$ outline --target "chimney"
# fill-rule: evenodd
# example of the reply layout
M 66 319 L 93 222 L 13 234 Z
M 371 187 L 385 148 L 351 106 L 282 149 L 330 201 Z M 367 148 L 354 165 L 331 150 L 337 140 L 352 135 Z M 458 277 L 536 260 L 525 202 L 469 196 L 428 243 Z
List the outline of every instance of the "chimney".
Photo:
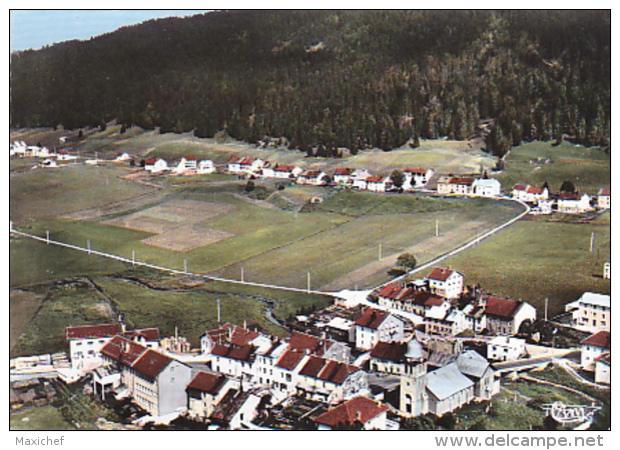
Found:
M 361 411 L 356 411 L 356 421 L 361 422 L 362 422 L 362 415 Z

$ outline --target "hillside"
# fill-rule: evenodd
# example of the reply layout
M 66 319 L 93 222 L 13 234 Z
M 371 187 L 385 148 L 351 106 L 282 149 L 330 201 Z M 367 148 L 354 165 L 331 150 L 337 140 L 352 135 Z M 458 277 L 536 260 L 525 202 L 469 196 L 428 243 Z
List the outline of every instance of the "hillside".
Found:
M 343 147 L 354 153 L 363 148 L 390 150 L 409 142 L 414 147 L 420 139 L 448 138 L 462 141 L 478 134 L 486 136 L 486 150 L 501 156 L 511 147 L 524 141 L 562 139 L 605 147 L 610 145 L 611 38 L 610 11 L 236 11 L 211 13 L 183 19 L 154 20 L 85 41 L 72 41 L 37 50 L 11 54 L 11 127 L 54 127 L 60 124 L 69 129 L 97 126 L 114 119 L 121 123 L 169 132 L 192 132 L 199 137 L 213 137 L 217 132 L 254 144 L 268 135 L 310 155 L 339 156 Z

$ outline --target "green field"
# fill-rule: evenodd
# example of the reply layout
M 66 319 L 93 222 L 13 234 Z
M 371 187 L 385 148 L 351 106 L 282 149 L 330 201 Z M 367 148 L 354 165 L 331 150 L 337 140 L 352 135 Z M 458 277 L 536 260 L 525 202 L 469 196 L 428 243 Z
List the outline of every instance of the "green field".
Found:
M 586 291 L 610 294 L 611 282 L 602 278 L 603 266 L 604 262 L 610 261 L 610 239 L 611 229 L 609 224 L 605 225 L 535 221 L 520 221 L 492 238 L 449 259 L 446 263 L 465 274 L 465 284 L 480 283 L 485 291 L 513 298 L 521 298 L 537 307 L 539 316 L 543 315 L 545 298 L 549 298 L 549 312 L 551 316 L 563 312 L 566 303 L 576 300 Z M 590 252 L 590 240 L 593 232 L 595 236 L 593 252 Z
M 512 189 L 513 185 L 519 183 L 542 186 L 546 180 L 552 192 L 558 192 L 564 181 L 571 181 L 577 190 L 595 196 L 600 188 L 611 188 L 611 156 L 598 147 L 589 148 L 564 142 L 558 146 L 554 146 L 549 142 L 532 142 L 513 148 L 505 158 L 506 166 L 504 173 L 497 176 L 506 192 Z

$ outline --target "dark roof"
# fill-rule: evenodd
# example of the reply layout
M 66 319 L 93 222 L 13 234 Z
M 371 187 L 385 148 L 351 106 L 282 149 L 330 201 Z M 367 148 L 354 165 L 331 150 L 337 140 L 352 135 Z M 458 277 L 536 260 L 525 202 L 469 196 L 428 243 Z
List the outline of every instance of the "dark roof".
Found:
M 141 374 L 145 375 L 150 378 L 154 378 L 166 367 L 174 360 L 156 351 L 149 348 L 131 365 L 132 369 Z
M 68 327 L 66 329 L 66 339 L 72 339 L 94 338 L 103 337 L 111 337 L 121 332 L 122 328 L 120 324 L 104 324 L 100 325 L 92 325 Z
M 324 359 L 312 355 L 301 370 L 299 374 L 313 378 L 317 378 L 319 373 L 323 366 L 325 361 Z
M 448 184 L 464 185 L 469 186 L 473 184 L 475 180 L 474 178 L 466 177 L 452 177 L 448 182 Z
M 216 344 L 212 350 L 212 355 L 219 356 L 242 361 L 250 361 L 255 349 L 256 348 L 250 345 L 245 345 L 241 347 L 220 345 L 221 344 Z
M 241 158 L 236 156 L 234 156 L 228 161 L 228 165 L 229 164 L 239 163 L 241 160 Z
M 342 404 L 311 420 L 318 423 L 333 427 L 346 424 L 351 425 L 358 421 L 363 424 L 367 422 L 382 413 L 388 410 L 388 406 L 361 396 L 349 400 Z
M 610 189 L 608 189 L 602 188 L 598 193 L 599 196 L 610 196 Z
M 218 394 L 228 379 L 223 375 L 217 375 L 204 372 L 198 372 L 187 387 L 187 391 L 191 389 L 207 393 L 213 395 Z
M 377 329 L 381 324 L 387 318 L 389 314 L 388 312 L 372 308 L 367 308 L 361 316 L 356 320 L 355 325 L 359 326 L 373 329 Z
M 390 343 L 379 341 L 375 346 L 371 352 L 370 356 L 373 358 L 400 363 L 405 361 L 405 356 L 408 347 L 406 343 L 390 342 Z
M 527 185 L 523 184 L 517 184 L 513 186 L 513 190 L 525 191 L 527 189 Z
M 121 336 L 117 335 L 102 347 L 101 354 L 123 364 L 130 366 L 139 358 L 146 349 L 147 348 Z
M 427 169 L 415 168 L 407 168 L 402 171 L 405 173 L 412 173 L 424 175 L 427 173 Z
M 588 337 L 581 341 L 581 345 L 587 345 L 610 349 L 611 341 L 610 336 L 610 332 L 606 331 L 600 331 Z
M 366 178 L 366 182 L 371 183 L 379 183 L 383 181 L 383 177 L 379 176 L 371 176 Z
M 520 307 L 524 302 L 509 299 L 505 299 L 493 297 L 487 298 L 485 309 L 485 314 L 501 318 L 512 319 Z
M 342 175 L 346 176 L 351 175 L 354 169 L 350 168 L 339 168 L 335 170 L 334 175 Z
M 350 374 L 354 373 L 360 370 L 359 367 L 340 362 L 312 356 L 306 363 L 299 373 L 301 375 L 337 384 L 342 384 Z
M 324 340 L 314 336 L 298 332 L 293 332 L 289 340 L 289 348 L 293 350 L 308 351 L 313 354 L 320 356 L 325 353 L 325 351 L 332 346 L 334 342 L 330 340 Z
M 420 306 L 439 306 L 443 304 L 444 300 L 425 291 L 418 291 L 413 294 L 412 298 L 413 300 L 413 304 Z

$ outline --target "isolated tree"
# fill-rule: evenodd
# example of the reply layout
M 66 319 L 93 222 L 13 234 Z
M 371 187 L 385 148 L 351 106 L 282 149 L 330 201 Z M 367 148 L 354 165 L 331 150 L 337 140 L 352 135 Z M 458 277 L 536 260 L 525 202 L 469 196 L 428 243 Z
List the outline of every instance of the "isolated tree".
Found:
M 571 193 L 573 193 L 575 192 L 575 188 L 574 184 L 570 181 L 564 181 L 561 186 L 560 191 Z
M 400 255 L 397 259 L 396 263 L 398 267 L 401 267 L 407 270 L 412 270 L 416 267 L 417 263 L 417 260 L 414 255 L 407 253 L 405 253 Z
M 390 180 L 391 180 L 394 187 L 398 189 L 402 188 L 403 184 L 404 184 L 405 178 L 402 172 L 398 170 L 394 170 L 391 174 L 390 176 Z

